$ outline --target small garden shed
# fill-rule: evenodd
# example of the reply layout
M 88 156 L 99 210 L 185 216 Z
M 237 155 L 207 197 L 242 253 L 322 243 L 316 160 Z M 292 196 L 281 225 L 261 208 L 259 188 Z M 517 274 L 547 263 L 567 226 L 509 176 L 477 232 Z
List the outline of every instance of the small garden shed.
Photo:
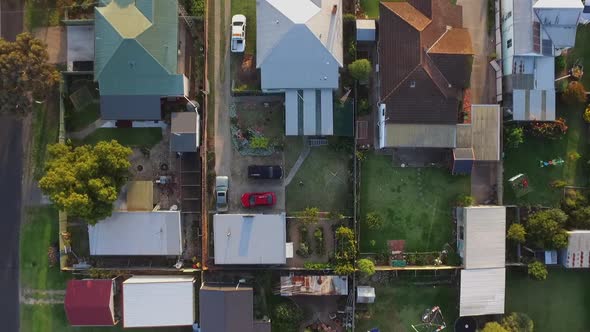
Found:
M 590 231 L 586 230 L 568 231 L 568 244 L 567 248 L 561 251 L 561 260 L 563 265 L 567 268 L 590 268 Z
M 115 284 L 113 279 L 86 279 L 84 280 L 70 280 L 67 284 L 64 305 L 67 318 L 69 322 L 72 326 L 112 326 L 116 324 L 114 305 Z
M 374 303 L 375 299 L 375 290 L 373 287 L 367 286 L 358 286 L 357 289 L 357 303 Z

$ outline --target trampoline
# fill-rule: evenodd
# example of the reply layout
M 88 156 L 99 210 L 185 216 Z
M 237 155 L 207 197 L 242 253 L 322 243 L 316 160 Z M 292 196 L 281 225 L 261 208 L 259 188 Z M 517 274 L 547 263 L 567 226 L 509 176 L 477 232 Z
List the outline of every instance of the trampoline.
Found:
M 455 326 L 454 328 L 455 332 L 475 332 L 476 330 L 477 325 L 475 319 L 472 317 L 459 317 L 455 322 Z

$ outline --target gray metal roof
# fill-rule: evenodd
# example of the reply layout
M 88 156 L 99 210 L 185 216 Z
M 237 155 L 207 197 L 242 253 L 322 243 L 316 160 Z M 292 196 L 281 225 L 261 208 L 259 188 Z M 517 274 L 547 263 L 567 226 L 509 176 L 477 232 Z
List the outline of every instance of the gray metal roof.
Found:
M 244 214 L 215 214 L 213 220 L 214 244 L 214 252 L 215 264 L 286 264 L 286 217 L 284 213 L 282 214 L 254 214 L 250 215 Z
M 90 255 L 113 255 L 136 256 L 142 255 L 159 256 L 176 256 L 182 253 L 181 219 L 179 211 L 159 211 L 155 212 L 113 212 L 110 217 L 100 221 L 95 226 L 88 226 Z
M 209 284 L 203 284 L 199 293 L 199 310 L 201 330 L 204 332 L 232 332 L 236 331 L 253 332 L 253 289 L 248 287 L 224 286 Z
M 285 97 L 286 119 L 285 123 L 286 129 L 286 135 L 309 135 L 313 136 L 320 135 L 333 135 L 333 124 L 334 120 L 333 111 L 333 89 L 306 89 L 302 90 L 290 89 L 285 90 Z
M 257 2 L 257 67 L 261 69 L 261 86 L 263 90 L 292 88 L 297 89 L 309 88 L 311 89 L 328 88 L 334 89 L 338 87 L 338 71 L 343 63 L 342 32 L 342 10 L 341 0 L 322 0 L 320 8 L 315 1 L 307 0 L 295 2 L 288 0 L 262 0 Z M 332 9 L 335 4 L 337 9 L 334 15 Z
M 94 61 L 94 25 L 71 25 L 67 27 L 67 62 L 71 63 L 75 61 Z
M 101 118 L 104 120 L 161 120 L 161 107 L 160 96 L 132 95 L 100 95 L 100 104 Z
M 170 147 L 172 152 L 195 152 L 198 150 L 199 142 L 199 116 L 197 112 L 173 112 L 171 115 L 171 124 Z

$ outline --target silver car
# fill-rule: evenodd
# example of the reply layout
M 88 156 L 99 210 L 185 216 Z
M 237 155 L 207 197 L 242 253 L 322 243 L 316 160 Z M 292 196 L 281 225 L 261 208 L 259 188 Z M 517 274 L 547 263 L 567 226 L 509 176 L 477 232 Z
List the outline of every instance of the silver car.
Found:
M 215 184 L 216 206 L 217 212 L 228 212 L 228 200 L 229 178 L 226 176 L 217 176 L 216 179 Z

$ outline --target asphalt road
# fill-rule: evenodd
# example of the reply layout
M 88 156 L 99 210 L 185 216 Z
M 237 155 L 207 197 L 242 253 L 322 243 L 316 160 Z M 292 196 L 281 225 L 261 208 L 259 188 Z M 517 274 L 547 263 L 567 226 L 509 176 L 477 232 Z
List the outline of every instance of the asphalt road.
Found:
M 0 204 L 2 211 L 0 218 L 0 306 L 0 320 L 2 324 L 2 331 L 13 332 L 19 330 L 19 240 L 21 209 L 22 153 L 22 125 L 21 120 L 4 116 L 0 120 Z

